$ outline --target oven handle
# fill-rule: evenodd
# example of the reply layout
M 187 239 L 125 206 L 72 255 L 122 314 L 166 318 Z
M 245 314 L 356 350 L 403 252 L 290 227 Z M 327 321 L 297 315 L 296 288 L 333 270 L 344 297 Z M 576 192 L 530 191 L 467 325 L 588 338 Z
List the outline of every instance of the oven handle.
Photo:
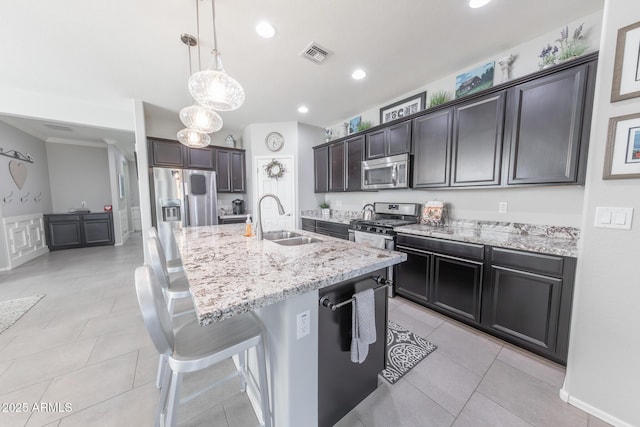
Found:
M 393 186 L 396 186 L 397 184 L 397 164 L 394 164 L 392 170 L 392 182 Z

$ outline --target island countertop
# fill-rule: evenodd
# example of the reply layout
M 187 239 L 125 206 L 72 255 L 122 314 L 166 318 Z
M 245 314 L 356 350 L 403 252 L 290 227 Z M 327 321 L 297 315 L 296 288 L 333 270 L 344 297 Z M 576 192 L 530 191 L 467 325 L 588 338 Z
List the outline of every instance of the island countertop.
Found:
M 352 242 L 323 235 L 318 235 L 300 230 L 295 230 L 298 234 L 316 237 L 322 241 L 298 246 L 283 246 L 268 240 L 259 241 L 254 237 L 244 237 L 245 224 L 192 227 L 174 230 L 177 245 L 192 293 L 195 307 L 200 323 L 204 325 L 227 319 L 235 315 L 280 302 L 290 297 L 326 287 L 405 261 L 407 257 L 404 253 L 376 249 Z

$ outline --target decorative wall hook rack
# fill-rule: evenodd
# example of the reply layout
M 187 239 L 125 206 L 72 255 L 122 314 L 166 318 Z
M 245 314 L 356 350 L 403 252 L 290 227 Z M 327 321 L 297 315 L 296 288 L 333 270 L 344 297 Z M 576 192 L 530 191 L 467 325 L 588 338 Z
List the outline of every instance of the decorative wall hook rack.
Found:
M 13 192 L 12 190 L 9 194 L 3 197 L 3 203 L 7 204 L 12 202 L 13 198 Z
M 3 148 L 0 148 L 0 155 L 24 161 L 30 163 L 34 163 L 34 161 L 32 157 L 28 154 L 24 154 L 18 151 L 14 150 L 10 150 L 5 152 Z
M 29 196 L 30 192 L 27 192 L 24 196 L 20 197 L 20 201 L 23 203 L 25 203 L 29 200 Z
M 33 200 L 34 200 L 35 203 L 39 203 L 41 201 L 42 197 L 41 198 L 42 194 L 41 192 L 36 196 L 35 196 Z

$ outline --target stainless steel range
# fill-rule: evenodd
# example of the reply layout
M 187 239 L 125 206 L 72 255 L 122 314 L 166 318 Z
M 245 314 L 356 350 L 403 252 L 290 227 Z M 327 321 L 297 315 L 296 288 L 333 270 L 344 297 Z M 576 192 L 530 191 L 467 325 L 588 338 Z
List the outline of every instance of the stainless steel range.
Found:
M 395 238 L 396 234 L 393 227 L 419 223 L 420 219 L 420 204 L 406 203 L 389 203 L 377 202 L 373 204 L 374 212 L 371 219 L 355 219 L 351 220 L 349 228 L 349 240 L 369 245 L 377 248 L 389 250 L 394 250 L 395 246 Z M 393 281 L 393 268 L 389 266 L 387 278 Z M 395 291 L 392 286 L 389 290 L 389 296 L 395 296 Z

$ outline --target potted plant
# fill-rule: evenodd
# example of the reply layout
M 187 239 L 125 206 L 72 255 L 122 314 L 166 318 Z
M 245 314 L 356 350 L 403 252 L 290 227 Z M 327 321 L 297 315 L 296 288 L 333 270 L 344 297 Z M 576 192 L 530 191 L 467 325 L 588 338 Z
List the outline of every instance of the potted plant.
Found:
M 370 128 L 372 125 L 373 124 L 369 121 L 361 121 L 357 126 L 357 132 L 360 132 Z
M 326 202 L 324 202 L 319 205 L 321 209 L 322 216 L 325 217 L 329 217 L 330 215 L 330 205 Z
M 430 97 L 430 100 L 429 107 L 434 107 L 443 104 L 452 100 L 451 93 L 445 90 L 435 91 Z

